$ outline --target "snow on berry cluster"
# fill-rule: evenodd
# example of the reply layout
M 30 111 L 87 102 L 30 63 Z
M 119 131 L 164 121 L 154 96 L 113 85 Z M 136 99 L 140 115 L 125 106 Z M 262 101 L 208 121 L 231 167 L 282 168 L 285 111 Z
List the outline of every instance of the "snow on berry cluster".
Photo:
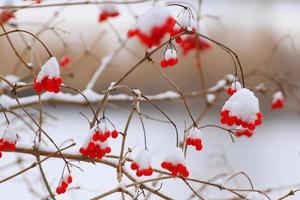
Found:
M 185 164 L 185 159 L 182 151 L 180 148 L 176 148 L 172 153 L 167 156 L 165 160 L 161 163 L 161 167 L 170 171 L 172 176 L 174 177 L 178 175 L 182 175 L 183 177 L 187 177 L 189 176 L 189 172 L 186 167 Z
M 128 37 L 132 37 L 137 36 L 142 43 L 149 48 L 160 44 L 162 39 L 167 33 L 171 33 L 174 25 L 175 21 L 170 12 L 165 5 L 161 4 L 157 5 L 140 17 L 134 27 L 128 31 Z
M 185 29 L 190 29 L 194 31 L 196 30 L 195 27 L 195 22 L 190 15 L 190 13 L 188 11 L 184 10 L 181 14 L 175 17 L 176 22 L 171 33 L 171 36 L 174 36 L 179 34 L 185 31 Z M 182 42 L 182 36 L 180 36 L 175 39 L 175 40 L 178 44 Z
M 4 24 L 8 22 L 10 20 L 14 18 L 16 18 L 13 10 L 9 9 L 2 9 L 4 10 L 0 10 L 0 23 Z M 5 6 L 13 6 L 15 2 L 14 0 L 3 0 L 5 1 L 1 1 L 2 5 Z
M 106 154 L 111 152 L 111 148 L 108 145 L 108 141 L 107 141 L 109 137 L 116 138 L 118 137 L 118 132 L 115 130 L 111 131 L 107 130 L 104 124 L 100 123 L 101 124 L 98 124 L 90 130 L 88 137 L 86 141 L 79 151 L 82 154 L 86 156 L 94 159 L 95 158 L 100 159 Z
M 149 151 L 147 150 L 142 150 L 144 151 L 140 151 L 134 159 L 134 160 L 131 165 L 131 169 L 134 170 L 136 170 L 136 175 L 139 177 L 144 175 L 145 176 L 150 176 L 153 174 L 153 170 L 151 166 L 151 156 Z
M 182 37 L 182 42 L 180 44 L 181 50 L 182 48 L 182 53 L 183 55 L 187 55 L 190 51 L 195 50 L 204 50 L 211 49 L 212 47 L 212 45 L 204 39 L 201 38 L 195 35 L 186 35 Z
M 279 109 L 283 107 L 284 105 L 284 97 L 282 92 L 281 91 L 277 91 L 277 92 L 273 94 L 272 104 L 271 106 L 273 110 Z
M 3 135 L 0 139 L 0 157 L 1 159 L 2 155 L 1 151 L 14 151 L 16 147 L 17 139 L 17 133 L 14 127 L 10 124 L 9 124 L 5 131 Z
M 70 58 L 68 55 L 63 55 L 65 56 L 62 56 L 59 63 L 60 67 L 64 67 L 68 65 L 69 64 L 71 59 Z
M 169 48 L 165 51 L 164 55 L 164 59 L 160 62 L 162 63 L 160 63 L 163 68 L 165 68 L 169 66 L 173 67 L 175 65 L 178 63 L 178 59 L 176 50 L 173 48 Z
M 244 128 L 241 126 L 237 126 L 236 129 L 238 129 L 234 131 L 234 135 L 237 137 L 245 136 L 248 137 L 252 137 L 253 135 L 253 131 L 249 130 L 248 128 Z
M 60 92 L 60 87 L 62 83 L 62 78 L 61 80 L 59 66 L 57 59 L 55 57 L 51 57 L 50 59 L 46 61 L 46 62 L 42 67 L 37 77 L 34 81 L 34 89 L 35 89 L 37 93 L 41 93 L 44 89 L 45 90 L 49 92 L 53 92 L 56 93 Z
M 247 128 L 250 130 L 254 130 L 256 126 L 260 125 L 262 122 L 262 115 L 259 109 L 259 104 L 258 99 L 254 96 L 253 92 L 245 88 L 242 88 L 233 94 L 225 103 L 225 104 L 222 109 L 221 116 L 221 120 L 220 120 L 222 124 L 228 124 L 226 125 L 231 126 L 234 124 L 238 126 L 240 126 L 240 124 L 243 128 Z
M 195 127 L 193 127 L 190 131 L 187 137 L 186 142 L 187 145 L 190 145 L 195 147 L 197 151 L 201 151 L 203 146 L 202 145 L 201 137 L 202 135 L 201 130 Z
M 239 81 L 236 81 L 232 82 L 231 88 L 230 86 L 227 90 L 227 94 L 230 96 L 231 96 L 238 90 L 242 88 L 242 87 Z
M 0 11 L 0 23 L 4 24 L 6 23 L 11 19 L 15 18 L 15 15 L 13 11 L 9 10 L 2 10 L 4 11 Z
M 98 19 L 99 22 L 101 22 L 105 21 L 109 18 L 111 18 L 119 16 L 119 14 L 120 14 L 118 9 L 116 5 L 112 4 L 104 4 L 101 8 Z
M 68 185 L 72 183 L 72 176 L 70 175 L 66 175 L 68 176 L 65 176 L 61 179 L 59 184 L 58 185 L 56 189 L 56 193 L 59 195 L 65 193 L 68 186 Z

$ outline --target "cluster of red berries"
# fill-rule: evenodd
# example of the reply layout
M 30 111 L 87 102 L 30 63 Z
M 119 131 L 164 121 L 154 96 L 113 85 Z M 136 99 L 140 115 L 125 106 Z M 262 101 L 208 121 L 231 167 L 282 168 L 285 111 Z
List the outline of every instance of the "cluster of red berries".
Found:
M 170 171 L 172 176 L 174 177 L 178 175 L 179 174 L 183 176 L 183 177 L 187 177 L 189 176 L 189 172 L 186 167 L 182 164 L 181 163 L 175 164 L 174 164 L 170 162 L 163 161 L 161 164 L 161 167 Z
M 99 14 L 98 21 L 101 22 L 106 21 L 107 19 L 111 17 L 115 17 L 119 16 L 120 13 L 116 11 L 111 12 L 107 11 L 103 11 Z
M 144 176 L 142 175 L 147 176 L 151 176 L 153 173 L 153 168 L 152 170 L 151 166 L 145 169 L 140 169 L 140 167 L 137 163 L 133 162 L 131 165 L 131 169 L 134 170 L 136 170 L 136 175 L 139 177 Z
M 247 129 L 238 130 L 234 132 L 234 135 L 237 137 L 245 136 L 250 137 L 252 137 L 253 133 L 253 132 L 246 128 Z
M 0 23 L 4 24 L 8 22 L 10 19 L 15 18 L 14 12 L 10 10 L 2 10 L 4 11 L 0 12 Z
M 70 175 L 66 176 L 68 177 L 63 178 L 56 189 L 56 193 L 59 195 L 65 193 L 68 186 L 68 185 L 72 183 L 72 176 Z
M 92 137 L 93 137 L 93 140 L 96 141 L 105 142 L 110 136 L 115 139 L 116 138 L 118 137 L 118 133 L 117 130 L 114 130 L 110 132 L 109 130 L 108 130 L 103 133 L 99 130 L 95 131 L 95 132 Z
M 187 55 L 188 53 L 189 52 L 194 49 L 203 50 L 209 49 L 212 48 L 212 45 L 205 40 L 197 36 L 191 35 L 192 36 L 187 36 L 183 38 L 181 43 L 180 44 L 181 50 L 182 48 L 182 53 L 183 55 Z
M 93 134 L 91 138 L 86 147 L 81 147 L 79 151 L 79 152 L 84 155 L 94 159 L 95 158 L 100 159 L 106 154 L 111 152 L 111 148 L 109 146 L 108 147 L 106 142 L 107 140 L 110 136 L 113 138 L 117 138 L 119 133 L 115 130 L 114 129 L 111 133 L 109 130 L 105 131 L 101 131 L 97 129 Z
M 66 55 L 62 56 L 62 58 L 60 60 L 60 66 L 63 67 L 67 66 L 70 62 L 70 57 L 67 55 Z
M 276 101 L 272 102 L 272 105 L 271 106 L 273 110 L 279 109 L 283 107 L 284 105 L 284 100 L 282 99 L 277 99 Z
M 93 159 L 97 158 L 98 159 L 102 159 L 102 157 L 106 154 L 111 152 L 111 148 L 108 146 L 107 146 L 100 142 L 96 142 L 90 141 L 87 146 L 86 148 L 82 147 L 80 148 L 79 152 L 83 155 L 89 157 Z
M 35 89 L 37 93 L 41 93 L 44 89 L 45 90 L 49 92 L 53 92 L 56 93 L 60 92 L 60 87 L 62 83 L 62 79 L 60 77 L 56 77 L 52 78 L 47 76 L 45 76 L 40 83 L 36 78 L 34 81 L 34 89 Z
M 150 48 L 151 47 L 160 44 L 162 39 L 165 35 L 165 34 L 170 33 L 172 32 L 175 21 L 173 17 L 168 17 L 165 22 L 161 25 L 152 27 L 150 35 L 137 28 L 129 30 L 128 33 L 128 37 L 131 38 L 131 37 L 138 36 L 138 37 L 143 44 Z
M 201 151 L 203 147 L 202 144 L 202 142 L 200 138 L 195 138 L 187 137 L 186 144 L 188 145 L 195 146 L 195 147 L 197 151 Z
M 7 141 L 3 138 L 1 138 L 0 141 L 0 157 L 1 159 L 2 155 L 1 151 L 14 151 L 16 147 L 16 140 L 15 142 L 11 142 Z
M 260 125 L 262 122 L 262 116 L 261 112 L 258 112 L 256 115 L 256 119 L 255 121 L 250 123 L 239 118 L 235 116 L 230 116 L 228 110 L 223 110 L 221 113 L 221 120 L 220 120 L 222 124 L 227 124 L 229 126 L 233 126 L 231 125 L 236 124 L 238 126 L 242 126 L 244 128 L 248 128 L 250 130 L 254 130 L 256 126 Z
M 165 68 L 169 66 L 173 67 L 175 65 L 178 63 L 178 59 L 176 56 L 175 58 L 165 59 L 162 60 L 160 64 L 161 64 L 161 67 Z
M 233 88 L 232 89 L 231 87 L 227 89 L 227 94 L 230 96 L 232 96 L 237 90 Z

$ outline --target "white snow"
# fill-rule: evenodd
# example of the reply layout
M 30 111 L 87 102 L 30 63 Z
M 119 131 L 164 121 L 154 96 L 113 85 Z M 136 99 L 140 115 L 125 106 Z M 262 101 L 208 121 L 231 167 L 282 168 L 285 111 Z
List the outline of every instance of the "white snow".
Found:
M 139 170 L 141 170 L 149 168 L 151 165 L 151 161 L 152 157 L 151 153 L 147 150 L 143 149 L 144 150 L 139 151 L 135 158 L 134 157 L 134 162 L 138 164 L 139 168 Z
M 272 103 L 276 102 L 278 100 L 283 100 L 284 99 L 283 94 L 281 91 L 277 91 L 277 92 L 273 94 L 273 96 Z
M 210 104 L 211 104 L 215 101 L 216 97 L 216 95 L 214 94 L 207 94 L 206 97 L 207 102 Z
M 177 164 L 181 163 L 181 164 L 185 165 L 185 160 L 184 155 L 181 148 L 177 147 L 166 157 L 165 161 L 169 162 L 173 164 Z
M 114 51 L 113 51 L 104 57 L 102 58 L 101 63 L 97 70 L 93 75 L 93 76 L 89 82 L 86 87 L 86 89 L 92 89 L 96 83 L 96 82 L 103 72 L 107 67 L 111 61 L 114 56 L 118 53 L 118 49 L 121 47 L 118 48 Z
M 122 190 L 127 190 L 126 186 L 128 183 L 124 180 L 123 180 L 119 182 L 117 186 L 117 188 L 124 189 Z
M 219 80 L 215 85 L 214 85 L 208 89 L 208 92 L 215 92 L 225 87 L 227 83 L 228 82 L 224 79 Z
M 19 81 L 20 79 L 20 78 L 14 75 L 10 74 L 9 74 L 5 76 L 5 79 L 13 85 Z M 4 89 L 10 86 L 6 83 L 6 82 L 2 80 L 0 83 L 0 89 Z
M 51 57 L 50 59 L 46 61 L 46 62 L 42 67 L 37 77 L 37 81 L 40 82 L 42 81 L 44 77 L 49 76 L 47 77 L 52 78 L 59 77 L 60 75 L 59 64 L 56 58 L 55 57 Z
M 228 82 L 233 82 L 233 81 L 235 78 L 236 77 L 232 74 L 227 74 L 226 73 L 225 78 Z
M 202 134 L 201 130 L 199 128 L 193 127 L 190 131 L 188 137 L 194 139 L 201 138 Z
M 237 91 L 238 90 L 242 88 L 242 86 L 240 82 L 238 81 L 234 81 L 236 82 L 232 82 L 231 88 Z
M 264 83 L 260 83 L 253 88 L 257 91 L 266 91 L 267 89 Z
M 164 4 L 160 3 L 161 4 L 158 4 L 143 15 L 139 17 L 138 21 L 137 22 L 134 26 L 134 29 L 138 29 L 147 35 L 150 35 L 153 27 L 162 25 L 166 22 L 167 18 L 171 16 L 171 12 L 168 9 Z
M 231 116 L 235 116 L 243 120 L 243 121 L 252 122 L 256 120 L 256 115 L 259 111 L 260 113 L 258 100 L 254 95 L 254 93 L 246 88 L 242 88 L 236 92 L 226 101 L 224 107 L 223 105 L 222 111 L 227 110 L 228 110 Z
M 165 59 L 165 60 L 169 60 L 173 58 L 174 59 L 178 58 L 177 57 L 177 53 L 175 49 L 171 48 L 170 48 L 166 50 L 164 55 Z

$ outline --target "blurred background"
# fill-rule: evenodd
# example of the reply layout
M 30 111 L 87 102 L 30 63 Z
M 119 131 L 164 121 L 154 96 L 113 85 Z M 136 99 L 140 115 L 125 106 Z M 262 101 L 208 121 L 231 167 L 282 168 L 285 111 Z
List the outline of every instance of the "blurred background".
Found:
M 300 165 L 300 128 L 298 87 L 300 83 L 299 57 L 300 33 L 299 17 L 300 1 L 294 0 L 251 0 L 203 0 L 201 8 L 201 31 L 211 38 L 229 47 L 237 53 L 242 64 L 245 74 L 251 73 L 254 69 L 258 69 L 269 77 L 276 77 L 281 83 L 289 85 L 285 89 L 286 107 L 275 112 L 270 109 L 272 94 L 278 89 L 278 85 L 264 76 L 246 76 L 246 86 L 252 88 L 260 83 L 264 83 L 268 89 L 268 94 L 255 93 L 260 100 L 261 111 L 264 115 L 263 125 L 256 130 L 252 138 L 238 138 L 233 144 L 226 133 L 217 129 L 205 129 L 203 136 L 203 149 L 200 153 L 193 150 L 188 151 L 187 162 L 193 177 L 206 180 L 223 173 L 233 174 L 240 171 L 246 172 L 252 180 L 255 188 L 264 190 L 271 189 L 271 198 L 275 199 L 287 193 L 290 189 L 299 187 L 300 181 L 299 169 Z M 71 55 L 71 65 L 62 69 L 64 83 L 83 90 L 101 63 L 101 59 L 119 46 L 119 37 L 125 38 L 128 30 L 135 22 L 133 15 L 139 15 L 145 12 L 151 7 L 153 2 L 147 2 L 130 6 L 119 6 L 121 16 L 104 23 L 98 23 L 99 7 L 94 5 L 25 9 L 16 12 L 16 19 L 6 26 L 8 30 L 18 28 L 30 31 L 36 34 L 58 58 L 66 54 Z M 45 104 L 44 108 L 50 115 L 45 122 L 45 128 L 56 141 L 64 141 L 71 138 L 80 146 L 89 128 L 85 120 L 78 112 L 82 112 L 92 117 L 92 113 L 85 107 L 59 104 L 54 106 Z M 85 171 L 73 170 L 74 188 L 57 199 L 88 199 L 107 190 L 117 184 L 113 169 L 92 164 L 80 163 L 80 167 Z M 146 49 L 134 38 L 128 41 L 127 46 L 112 61 L 93 87 L 97 93 L 107 88 L 112 81 L 116 81 L 144 55 Z M 47 190 L 41 184 L 35 185 L 40 179 L 38 170 L 34 169 L 10 181 L 0 184 L 1 199 L 44 199 Z M 212 49 L 201 52 L 201 66 L 204 73 L 207 87 L 211 87 L 226 75 L 234 73 L 234 65 L 229 55 L 214 44 Z M 188 56 L 179 55 L 179 64 L 172 68 L 163 69 L 170 79 L 185 93 L 202 90 L 201 83 L 195 61 L 195 53 L 191 52 Z M 144 94 L 151 95 L 170 90 L 174 91 L 173 87 L 164 80 L 151 63 L 145 62 L 122 83 L 131 87 L 140 89 Z M 175 142 L 174 132 L 170 124 L 145 119 L 149 145 L 154 153 L 154 165 L 159 167 L 159 162 Z M 31 83 L 28 71 L 17 59 L 5 37 L 0 37 L 0 75 L 15 74 L 25 82 Z M 20 34 L 15 34 L 10 36 L 14 44 L 25 60 L 30 63 L 38 70 L 47 58 L 47 52 L 36 42 L 31 53 L 24 52 L 26 46 Z M 186 123 L 191 124 L 182 102 L 178 100 L 157 102 L 174 120 L 182 134 Z M 0 178 L 4 178 L 21 169 L 20 165 L 12 165 L 19 159 L 23 160 L 23 167 L 29 165 L 33 160 L 31 156 L 7 154 L 0 161 Z M 129 114 L 126 110 L 130 106 L 128 102 L 118 102 L 108 106 L 106 113 L 121 131 Z M 228 95 L 223 91 L 200 122 L 200 125 L 219 124 L 219 113 Z M 192 194 L 187 187 L 178 181 L 165 181 L 161 190 L 175 199 L 185 199 Z M 53 159 L 44 163 L 47 175 L 51 181 L 51 186 L 55 188 L 63 165 L 62 161 Z M 137 116 L 129 130 L 129 145 L 141 150 L 142 132 L 140 123 Z M 187 99 L 194 116 L 198 115 L 205 105 L 203 95 Z M 209 188 L 203 194 L 208 199 L 231 199 L 230 194 Z M 22 140 L 19 145 L 27 146 L 30 142 L 32 133 L 28 130 L 20 128 Z M 234 179 L 229 185 L 233 187 L 250 188 L 249 184 L 244 177 Z M 164 118 L 149 105 L 143 102 L 142 108 L 145 113 L 158 118 Z M 164 1 L 168 3 L 178 2 L 190 5 L 192 9 L 197 10 L 197 1 L 188 0 L 184 1 Z M 152 56 L 154 62 L 159 63 L 163 56 L 163 49 Z M 120 140 L 112 143 L 113 154 L 117 154 Z M 39 195 L 35 195 L 24 182 L 29 181 Z M 0 129 L 5 130 L 5 120 L 1 115 L 3 124 Z M 51 22 L 54 12 L 60 16 Z M 46 0 L 44 4 L 62 1 Z M 106 199 L 119 199 L 118 194 Z M 68 151 L 77 154 L 77 148 Z M 300 199 L 295 195 L 287 199 Z M 22 95 L 32 95 L 31 90 Z M 23 35 L 30 42 L 30 37 Z M 31 112 L 37 112 L 32 107 Z M 176 13 L 177 9 L 170 9 Z M 158 199 L 154 195 L 151 199 Z M 220 178 L 216 182 L 224 180 Z M 117 35 L 114 29 L 118 30 Z M 50 27 L 55 27 L 55 31 Z

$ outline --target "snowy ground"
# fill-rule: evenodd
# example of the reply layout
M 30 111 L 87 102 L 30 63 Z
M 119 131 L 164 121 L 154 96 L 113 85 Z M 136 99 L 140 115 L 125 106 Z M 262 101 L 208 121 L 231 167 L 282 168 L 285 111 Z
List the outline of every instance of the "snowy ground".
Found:
M 239 139 L 233 144 L 230 139 L 224 132 L 214 129 L 205 129 L 203 137 L 204 150 L 199 153 L 193 150 L 188 150 L 188 166 L 192 176 L 204 180 L 224 172 L 234 172 L 245 171 L 251 178 L 256 189 L 263 189 L 300 183 L 300 176 L 297 170 L 300 168 L 299 145 L 300 138 L 299 131 L 300 126 L 298 113 L 286 110 L 265 114 L 264 123 L 251 139 L 245 138 Z M 88 125 L 83 117 L 77 113 L 81 112 L 89 113 L 88 109 L 70 106 L 59 106 L 55 108 L 47 106 L 47 111 L 57 118 L 57 120 L 48 119 L 45 128 L 54 139 L 61 142 L 68 139 L 73 138 L 78 145 L 68 152 L 77 152 L 88 131 Z M 80 190 L 72 190 L 57 199 L 88 199 L 96 195 L 111 189 L 117 185 L 115 178 L 115 171 L 110 168 L 91 164 L 79 163 L 84 172 L 74 169 L 73 172 L 74 182 L 71 186 L 81 186 Z M 175 144 L 174 130 L 170 124 L 146 120 L 146 129 L 150 150 L 154 152 L 154 165 L 158 167 L 164 156 Z M 22 175 L 0 185 L 1 200 L 16 199 L 40 199 L 32 195 L 24 185 Z M 178 181 L 169 180 L 164 182 L 162 191 L 176 199 L 184 199 L 191 194 L 187 187 Z M 48 178 L 54 191 L 63 167 L 63 162 L 56 159 L 52 159 L 43 163 Z M 184 126 L 183 122 L 186 118 L 185 111 L 179 103 L 161 103 L 165 111 L 175 118 L 181 133 Z M 143 140 L 140 122 L 136 117 L 129 129 L 129 141 L 128 146 L 132 147 L 137 145 L 136 149 L 141 149 Z M 0 175 L 1 179 L 10 175 L 19 170 L 19 167 L 12 167 L 9 163 L 14 162 L 17 156 L 5 152 L 0 161 Z M 122 130 L 128 113 L 109 108 L 106 115 Z M 40 181 L 37 168 L 24 174 L 27 179 L 34 181 L 32 185 L 36 190 L 43 194 L 47 194 Z M 201 124 L 218 123 L 218 110 L 211 110 Z M 214 189 L 208 189 L 204 196 L 213 198 L 222 197 L 225 193 L 221 193 Z M 249 186 L 243 177 L 233 181 L 232 186 L 245 188 Z M 29 133 L 19 130 L 22 140 L 19 145 L 25 147 L 28 143 Z M 113 154 L 117 154 L 120 143 L 120 139 L 111 143 Z M 160 117 L 151 107 L 145 106 L 144 111 L 150 115 Z M 23 167 L 28 166 L 34 159 L 30 156 L 23 156 L 25 160 Z M 281 190 L 277 195 L 284 194 L 288 190 Z M 119 197 L 115 195 L 105 199 L 115 199 Z M 297 199 L 295 196 L 289 199 Z

